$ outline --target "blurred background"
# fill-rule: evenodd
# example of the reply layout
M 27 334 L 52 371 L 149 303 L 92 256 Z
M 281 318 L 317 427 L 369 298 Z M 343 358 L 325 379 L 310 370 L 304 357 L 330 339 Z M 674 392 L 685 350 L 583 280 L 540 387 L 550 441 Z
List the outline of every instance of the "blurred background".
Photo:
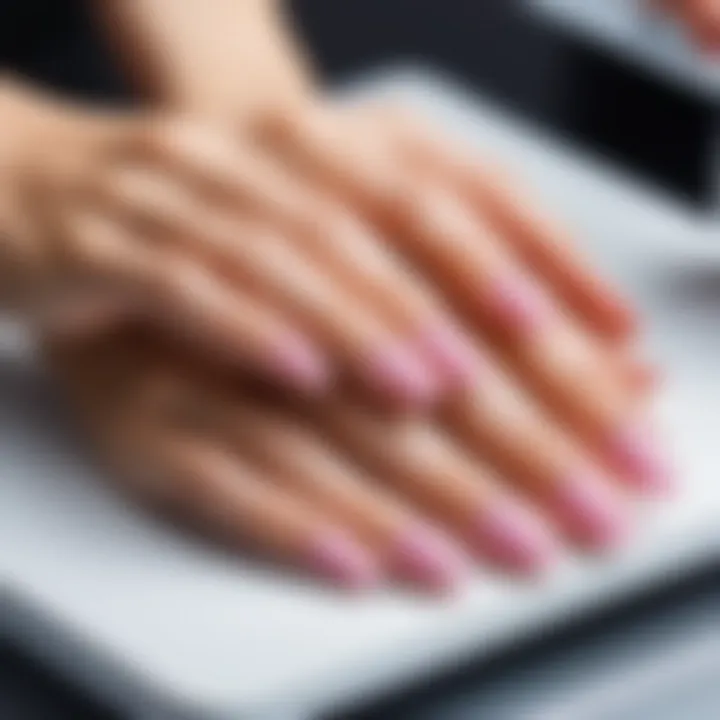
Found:
M 533 13 L 517 0 L 297 0 L 292 5 L 298 27 L 309 43 L 328 82 L 337 83 L 375 67 L 413 63 L 439 68 L 478 92 L 491 97 L 548 130 L 569 136 L 588 150 L 602 154 L 702 212 L 712 211 L 717 200 L 714 150 L 717 137 L 717 103 L 713 92 L 698 91 L 698 86 L 661 71 L 603 43 Z M 667 625 L 687 607 L 701 607 L 705 613 L 720 606 L 720 576 L 711 572 L 691 588 L 678 588 L 663 598 L 628 609 L 624 615 L 606 618 L 594 626 L 548 639 L 533 649 L 504 658 L 489 666 L 470 668 L 416 695 L 400 698 L 362 716 L 368 720 L 415 718 L 439 720 L 485 717 L 502 720 L 491 711 L 491 695 L 500 687 L 533 682 L 540 667 L 560 671 L 581 653 L 586 659 L 636 632 L 646 632 L 651 614 Z M 107 55 L 94 36 L 83 3 L 66 0 L 29 0 L 8 4 L 0 23 L 6 55 L 1 61 L 66 91 L 116 102 L 128 102 L 127 93 Z M 112 720 L 108 712 L 93 705 L 25 659 L 20 652 L 0 642 L 0 720 Z

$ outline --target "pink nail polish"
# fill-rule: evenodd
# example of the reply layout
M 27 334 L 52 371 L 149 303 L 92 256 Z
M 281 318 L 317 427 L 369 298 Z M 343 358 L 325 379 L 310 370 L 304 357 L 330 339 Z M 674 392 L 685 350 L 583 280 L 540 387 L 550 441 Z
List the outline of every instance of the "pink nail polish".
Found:
M 547 298 L 539 287 L 529 278 L 524 278 L 518 274 L 496 278 L 490 288 L 489 296 L 491 304 L 503 323 L 524 332 L 532 331 L 543 325 L 548 315 L 549 303 Z
M 419 336 L 418 345 L 421 355 L 453 385 L 461 385 L 473 377 L 477 370 L 478 366 L 472 345 L 463 337 L 461 333 L 448 325 L 439 324 L 428 329 Z
M 393 571 L 401 578 L 432 590 L 442 591 L 454 589 L 461 582 L 467 571 L 466 563 L 460 552 L 453 547 L 450 542 L 431 529 L 418 525 L 407 529 L 398 537 L 394 545 L 391 563 Z
M 282 380 L 305 392 L 319 392 L 328 388 L 331 383 L 332 375 L 331 370 L 325 356 L 301 335 L 293 333 L 286 333 L 276 345 L 275 350 L 271 358 L 272 368 L 277 376 Z
M 627 531 L 626 517 L 619 500 L 602 481 L 593 472 L 584 472 L 573 476 L 557 487 L 555 495 L 550 500 L 551 507 L 565 531 L 576 541 L 590 548 L 597 549 L 608 549 L 617 545 L 625 538 Z
M 479 551 L 495 563 L 525 573 L 534 573 L 542 570 L 549 566 L 557 555 L 556 544 L 550 532 L 533 513 L 521 506 L 505 501 L 494 501 L 492 505 L 482 509 L 477 518 L 475 526 L 475 539 Z
M 415 405 L 426 405 L 435 401 L 440 393 L 439 381 L 429 367 L 408 347 L 400 343 L 386 346 L 372 354 L 368 359 L 365 367 L 366 379 L 373 389 L 389 395 L 398 400 Z
M 613 460 L 628 476 L 627 480 L 640 490 L 651 493 L 663 493 L 669 491 L 673 485 L 669 462 L 662 458 L 659 443 L 648 428 L 637 426 L 626 429 L 617 435 L 613 439 L 610 445 L 610 452 Z
M 309 549 L 307 559 L 310 570 L 342 587 L 360 590 L 377 585 L 380 579 L 379 569 L 369 552 L 341 532 L 337 531 L 325 531 L 317 536 Z

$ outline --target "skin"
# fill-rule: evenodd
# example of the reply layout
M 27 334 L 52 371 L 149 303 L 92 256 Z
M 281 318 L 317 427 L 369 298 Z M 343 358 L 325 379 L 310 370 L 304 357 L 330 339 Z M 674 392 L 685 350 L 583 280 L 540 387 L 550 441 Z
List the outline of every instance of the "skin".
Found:
M 398 402 L 425 404 L 469 374 L 467 341 L 434 293 L 417 281 L 364 219 L 309 183 L 271 147 L 260 148 L 193 121 L 149 115 L 135 118 L 95 117 L 81 111 L 54 107 L 18 92 L 6 103 L 15 110 L 17 140 L 6 163 L 7 237 L 4 245 L 7 304 L 29 315 L 73 316 L 73 307 L 113 307 L 115 312 L 140 314 L 168 330 L 182 332 L 220 358 L 263 372 L 297 389 L 318 392 L 330 387 L 341 368 L 379 395 Z
M 626 305 L 588 269 L 570 243 L 499 183 L 479 162 L 468 166 L 405 117 L 391 119 L 379 110 L 362 115 L 325 107 L 300 121 L 279 120 L 251 143 L 194 120 L 156 115 L 100 116 L 43 101 L 11 86 L 5 88 L 9 135 L 15 131 L 6 162 L 5 303 L 30 316 L 72 317 L 74 308 L 113 308 L 116 313 L 141 315 L 166 330 L 181 334 L 222 360 L 259 371 L 294 388 L 319 394 L 344 377 L 397 404 L 427 406 L 473 378 L 472 334 L 479 329 L 502 336 L 509 354 L 530 369 L 534 382 L 562 392 L 581 414 L 592 404 L 599 425 L 615 424 L 622 407 L 605 390 L 623 386 L 622 373 L 614 370 L 615 353 L 597 341 L 600 333 L 614 343 L 623 343 L 634 320 Z M 600 411 L 600 399 L 607 397 L 612 408 Z M 351 141 L 358 155 L 341 151 Z M 599 358 L 613 356 L 608 366 Z
M 207 531 L 356 587 L 389 574 L 432 588 L 450 587 L 462 576 L 468 550 L 507 569 L 535 572 L 553 556 L 553 536 L 594 550 L 612 546 L 626 534 L 622 493 L 665 490 L 668 471 L 645 420 L 644 399 L 653 379 L 635 357 L 637 319 L 628 304 L 588 265 L 568 232 L 539 210 L 519 182 L 403 111 L 381 107 L 335 107 L 321 93 L 274 2 L 132 0 L 100 4 L 122 57 L 134 59 L 134 78 L 157 109 L 124 116 L 71 107 L 6 81 L 0 96 L 5 112 L 0 246 L 3 301 L 45 330 L 49 366 L 127 490 L 160 509 L 175 511 Z M 261 379 L 286 393 L 258 392 Z M 378 414 L 377 400 L 396 412 Z
M 629 532 L 627 495 L 649 490 L 636 476 L 619 477 L 603 471 L 583 437 L 533 401 L 534 396 L 521 388 L 522 379 L 488 359 L 475 387 L 436 417 L 386 414 L 373 409 L 351 393 L 338 393 L 321 401 L 289 396 L 236 373 L 221 374 L 139 324 L 130 324 L 81 339 L 46 334 L 45 351 L 48 366 L 123 489 L 139 501 L 182 520 L 236 549 L 252 550 L 320 576 L 340 586 L 356 589 L 369 587 L 389 578 L 434 593 L 460 587 L 474 559 L 514 574 L 533 575 L 546 569 L 557 557 L 561 542 L 596 552 L 614 547 Z
M 711 54 L 717 51 L 720 46 L 720 8 L 715 0 L 655 0 L 651 4 L 658 9 L 674 15 L 686 26 L 692 38 L 700 49 Z

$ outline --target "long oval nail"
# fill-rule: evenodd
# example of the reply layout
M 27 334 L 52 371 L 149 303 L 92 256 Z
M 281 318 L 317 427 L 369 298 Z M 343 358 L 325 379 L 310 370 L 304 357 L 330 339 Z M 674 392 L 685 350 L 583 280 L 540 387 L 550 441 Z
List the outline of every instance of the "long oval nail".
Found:
M 356 542 L 342 532 L 335 530 L 326 530 L 318 534 L 310 545 L 306 559 L 310 570 L 320 576 L 342 587 L 358 590 L 365 589 L 377 585 L 381 578 L 380 569 L 370 553 Z
M 542 327 L 548 318 L 550 307 L 549 300 L 540 288 L 529 278 L 523 277 L 519 274 L 510 273 L 504 276 L 495 277 L 488 290 L 489 302 L 503 324 L 522 332 L 532 332 Z
M 460 552 L 440 535 L 431 529 L 421 525 L 415 525 L 402 531 L 395 541 L 391 549 L 390 565 L 394 573 L 401 579 L 434 591 L 445 591 L 454 589 L 464 579 L 468 569 L 465 561 Z
M 626 476 L 628 481 L 642 491 L 654 493 L 663 493 L 671 489 L 673 485 L 672 473 L 669 461 L 663 457 L 658 440 L 653 435 L 649 428 L 640 425 L 636 425 L 622 430 L 610 441 L 610 452 L 612 461 Z
M 430 404 L 438 398 L 441 388 L 437 376 L 408 345 L 400 342 L 395 342 L 378 349 L 367 357 L 364 368 L 366 381 L 371 388 L 404 403 L 423 406 Z
M 574 540 L 590 549 L 608 549 L 617 545 L 625 538 L 627 531 L 626 516 L 619 500 L 595 473 L 584 471 L 567 478 L 556 488 L 554 494 L 549 500 L 551 509 L 566 533 Z
M 281 380 L 304 392 L 316 393 L 327 389 L 332 384 L 332 372 L 328 361 L 324 354 L 300 334 L 288 332 L 275 344 L 274 350 L 269 359 L 271 366 L 271 371 Z
M 507 568 L 524 573 L 535 573 L 548 567 L 557 556 L 556 543 L 547 527 L 530 511 L 519 505 L 508 501 L 496 500 L 478 513 L 474 528 L 474 541 L 478 550 L 492 562 Z
M 458 331 L 446 324 L 440 323 L 426 329 L 419 337 L 417 342 L 418 350 L 449 384 L 454 386 L 463 385 L 472 378 L 477 369 L 477 365 L 473 348 L 470 342 Z

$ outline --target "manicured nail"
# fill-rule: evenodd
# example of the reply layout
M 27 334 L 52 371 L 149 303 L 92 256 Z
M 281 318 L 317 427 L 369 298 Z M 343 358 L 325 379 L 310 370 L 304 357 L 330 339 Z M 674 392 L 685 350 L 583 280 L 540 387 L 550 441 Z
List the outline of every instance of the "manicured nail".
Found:
M 450 542 L 431 529 L 418 525 L 407 529 L 398 537 L 394 545 L 391 563 L 393 571 L 402 579 L 435 591 L 445 591 L 455 589 L 466 575 L 467 565 L 459 550 L 455 549 Z
M 548 528 L 541 523 L 538 517 L 523 507 L 510 502 L 495 501 L 490 506 L 483 508 L 477 518 L 475 526 L 475 540 L 478 550 L 493 562 L 505 567 L 525 573 L 536 573 L 548 567 L 558 554 L 556 544 Z
M 365 368 L 367 382 L 377 391 L 389 395 L 398 400 L 415 405 L 426 405 L 436 400 L 440 392 L 440 383 L 434 372 L 406 345 L 399 343 L 388 345 L 369 356 Z
M 477 369 L 477 363 L 472 345 L 465 339 L 461 333 L 448 325 L 440 324 L 427 329 L 418 339 L 418 347 L 421 354 L 435 368 L 453 385 L 461 385 L 473 377 Z
M 549 301 L 540 288 L 528 278 L 521 277 L 519 274 L 496 278 L 490 287 L 490 301 L 494 309 L 499 315 L 502 322 L 522 331 L 532 331 L 540 327 L 545 323 L 549 310 Z
M 359 590 L 377 585 L 380 579 L 380 574 L 378 566 L 368 551 L 350 538 L 338 531 L 325 531 L 317 536 L 310 547 L 307 559 L 311 571 L 342 587 Z
M 310 392 L 319 392 L 328 388 L 331 383 L 332 373 L 328 362 L 323 354 L 301 335 L 287 332 L 277 344 L 271 359 L 272 368 L 277 376 L 284 381 L 303 391 Z
M 616 435 L 611 442 L 610 451 L 615 464 L 626 473 L 630 482 L 640 490 L 653 493 L 662 493 L 671 489 L 673 485 L 673 480 L 669 462 L 662 455 L 658 440 L 653 435 L 649 428 L 641 426 L 636 426 L 624 430 Z
M 552 508 L 565 531 L 577 542 L 589 548 L 601 550 L 617 546 L 624 538 L 627 531 L 626 517 L 619 501 L 594 473 L 580 473 L 561 484 L 556 490 L 556 494 L 551 500 Z

